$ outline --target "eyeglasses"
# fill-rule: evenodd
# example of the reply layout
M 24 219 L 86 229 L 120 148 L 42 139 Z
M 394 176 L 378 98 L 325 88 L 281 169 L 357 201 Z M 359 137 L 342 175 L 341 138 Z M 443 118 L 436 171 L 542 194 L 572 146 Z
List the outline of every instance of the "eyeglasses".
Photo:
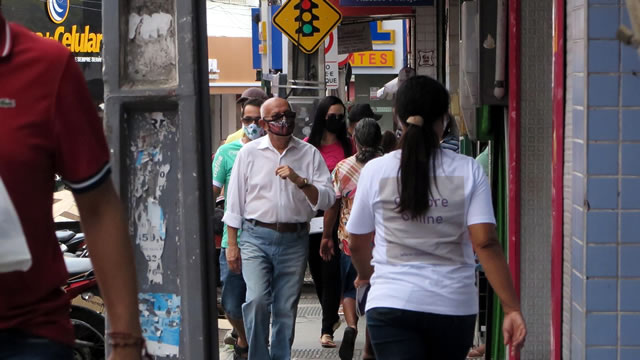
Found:
M 257 123 L 260 119 L 260 117 L 253 117 L 245 116 L 247 117 L 242 117 L 241 120 L 246 123 Z
M 345 117 L 345 115 L 343 114 L 329 114 L 326 119 L 332 121 L 343 121 Z
M 296 113 L 292 111 L 286 111 L 282 113 L 277 113 L 272 115 L 271 118 L 265 118 L 267 117 L 262 118 L 263 120 L 269 122 L 282 120 L 280 119 L 285 118 L 288 120 L 295 120 L 296 116 Z

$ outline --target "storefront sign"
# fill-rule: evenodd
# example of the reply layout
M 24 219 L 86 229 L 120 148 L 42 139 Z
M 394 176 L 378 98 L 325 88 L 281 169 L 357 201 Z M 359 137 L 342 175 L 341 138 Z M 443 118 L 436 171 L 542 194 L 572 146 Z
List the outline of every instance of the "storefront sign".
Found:
M 395 67 L 395 61 L 394 50 L 373 50 L 375 51 L 370 51 L 354 53 L 352 58 L 351 58 L 350 62 L 353 67 Z
M 4 0 L 2 4 L 2 14 L 6 19 L 23 25 L 39 36 L 51 39 L 60 43 L 72 52 L 76 62 L 82 63 L 81 69 L 87 81 L 87 85 L 94 101 L 98 104 L 103 102 L 104 85 L 102 79 L 102 64 L 101 50 L 103 46 L 102 21 L 102 0 L 30 0 L 8 1 Z
M 73 53 L 100 53 L 101 49 L 101 43 L 104 36 L 100 33 L 91 32 L 89 25 L 84 26 L 84 31 L 78 31 L 78 25 L 73 25 L 70 32 L 66 30 L 65 26 L 58 26 L 53 33 L 49 32 L 36 32 L 37 35 L 55 40 L 62 43 L 66 47 Z
M 70 3 L 69 5 L 69 0 L 47 0 L 47 9 L 49 17 L 54 23 L 59 24 L 65 21 L 69 13 Z
M 393 74 L 397 75 L 401 68 L 406 65 L 406 51 L 405 46 L 407 38 L 406 30 L 407 26 L 406 20 L 386 20 L 382 21 L 372 21 L 364 24 L 370 31 L 362 30 L 370 36 L 368 43 L 373 45 L 371 49 L 354 51 L 351 55 L 349 62 L 352 67 L 352 73 L 356 75 L 365 74 Z
M 344 6 L 346 7 L 351 6 L 364 7 L 362 6 L 373 7 L 400 6 L 434 6 L 434 0 L 340 0 L 340 6 Z

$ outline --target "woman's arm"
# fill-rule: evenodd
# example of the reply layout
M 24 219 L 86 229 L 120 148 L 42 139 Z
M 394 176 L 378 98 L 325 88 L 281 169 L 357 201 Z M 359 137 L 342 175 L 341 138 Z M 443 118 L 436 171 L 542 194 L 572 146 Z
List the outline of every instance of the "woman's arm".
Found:
M 468 227 L 472 243 L 489 282 L 500 299 L 505 315 L 503 323 L 503 331 L 505 344 L 511 345 L 511 350 L 513 354 L 520 349 L 524 344 L 527 331 L 525 323 L 521 313 L 520 302 L 515 291 L 508 266 L 496 234 L 495 225 L 491 223 L 481 223 L 472 225 Z
M 331 207 L 325 211 L 323 221 L 323 230 L 322 239 L 320 245 L 320 255 L 324 261 L 329 261 L 334 254 L 333 234 L 333 230 L 340 211 L 341 200 L 337 199 Z
M 350 241 L 349 246 L 351 253 L 351 260 L 357 271 L 359 281 L 369 281 L 372 274 L 373 274 L 374 268 L 371 264 L 373 247 L 372 245 L 374 234 L 374 232 L 364 234 L 350 234 Z

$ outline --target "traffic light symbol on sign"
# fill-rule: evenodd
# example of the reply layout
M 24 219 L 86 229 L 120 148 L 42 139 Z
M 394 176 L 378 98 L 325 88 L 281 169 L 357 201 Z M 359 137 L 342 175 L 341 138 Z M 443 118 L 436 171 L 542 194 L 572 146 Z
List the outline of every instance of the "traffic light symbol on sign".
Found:
M 313 10 L 318 8 L 317 4 L 311 0 L 300 0 L 294 7 L 294 9 L 299 10 L 299 14 L 294 20 L 300 24 L 297 30 L 296 28 L 296 33 L 304 37 L 309 37 L 320 31 L 318 27 L 314 25 L 314 21 L 319 20 L 319 17 L 313 13 Z
M 342 19 L 342 13 L 330 2 L 336 0 L 283 0 L 283 4 L 276 12 L 273 16 L 273 24 L 301 51 L 307 54 L 313 54 L 323 44 L 325 39 L 338 25 Z

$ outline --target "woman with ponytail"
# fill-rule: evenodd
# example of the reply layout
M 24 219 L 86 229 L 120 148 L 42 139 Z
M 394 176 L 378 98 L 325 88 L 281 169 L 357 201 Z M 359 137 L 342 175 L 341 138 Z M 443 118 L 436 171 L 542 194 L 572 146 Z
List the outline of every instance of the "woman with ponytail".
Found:
M 440 147 L 449 105 L 448 91 L 436 80 L 423 76 L 406 79 L 397 92 L 396 109 L 403 131 L 399 149 L 369 162 L 361 171 L 357 192 L 347 226 L 353 263 L 358 273 L 357 287 L 372 283 L 366 306 L 367 322 L 376 359 L 464 359 L 472 344 L 478 304 L 478 293 L 475 283 L 474 247 L 490 283 L 501 301 L 505 313 L 503 325 L 504 340 L 514 354 L 524 345 L 526 328 L 504 255 L 497 239 L 490 187 L 483 171 L 474 159 Z M 370 246 L 375 239 L 375 247 Z
M 339 257 L 341 264 L 341 276 L 344 317 L 347 322 L 339 352 L 340 359 L 352 359 L 357 331 L 358 316 L 356 310 L 356 289 L 354 285 L 357 275 L 356 271 L 351 262 L 346 226 L 356 192 L 360 171 L 367 162 L 382 155 L 382 151 L 380 147 L 382 136 L 380 127 L 374 118 L 364 118 L 357 123 L 354 132 L 357 150 L 356 154 L 339 162 L 332 174 L 333 183 L 337 202 L 325 212 L 325 229 L 333 229 L 338 218 L 339 219 L 337 235 L 343 252 L 335 254 L 333 244 L 333 231 L 325 231 L 320 247 L 320 255 L 325 261 L 329 261 L 335 256 Z M 373 358 L 373 354 L 370 349 L 368 336 L 363 359 Z

